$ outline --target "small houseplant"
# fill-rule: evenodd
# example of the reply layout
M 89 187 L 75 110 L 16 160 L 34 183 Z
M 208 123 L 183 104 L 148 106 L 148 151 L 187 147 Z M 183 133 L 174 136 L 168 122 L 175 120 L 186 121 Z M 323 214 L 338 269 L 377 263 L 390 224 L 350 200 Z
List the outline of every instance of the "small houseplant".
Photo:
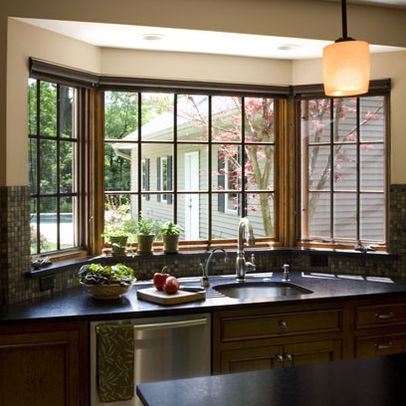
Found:
M 129 290 L 136 279 L 132 268 L 120 263 L 113 265 L 108 265 L 104 266 L 98 263 L 92 263 L 81 266 L 78 274 L 80 283 L 85 286 L 92 296 L 98 299 L 115 299 L 120 297 Z
M 119 222 L 117 223 L 110 223 L 105 226 L 105 229 L 102 235 L 104 238 L 105 243 L 110 244 L 113 256 L 122 255 L 125 253 L 126 246 L 128 238 L 128 232 L 125 227 L 124 223 Z
M 168 254 L 178 253 L 178 246 L 179 236 L 183 228 L 179 225 L 169 221 L 160 226 L 160 232 L 162 236 L 164 247 L 164 252 Z
M 138 244 L 137 251 L 137 255 L 152 255 L 152 245 L 158 230 L 158 225 L 156 220 L 146 218 L 140 213 L 137 224 L 137 240 Z

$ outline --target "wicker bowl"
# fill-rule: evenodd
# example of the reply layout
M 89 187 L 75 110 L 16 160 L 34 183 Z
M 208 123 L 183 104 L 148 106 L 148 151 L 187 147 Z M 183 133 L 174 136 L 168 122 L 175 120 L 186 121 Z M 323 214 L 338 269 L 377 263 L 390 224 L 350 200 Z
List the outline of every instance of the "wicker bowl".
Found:
M 132 285 L 125 285 L 115 284 L 107 285 L 109 284 L 103 285 L 98 285 L 96 284 L 92 285 L 88 284 L 84 284 L 87 290 L 92 296 L 93 298 L 105 300 L 118 299 L 120 298 L 131 289 Z

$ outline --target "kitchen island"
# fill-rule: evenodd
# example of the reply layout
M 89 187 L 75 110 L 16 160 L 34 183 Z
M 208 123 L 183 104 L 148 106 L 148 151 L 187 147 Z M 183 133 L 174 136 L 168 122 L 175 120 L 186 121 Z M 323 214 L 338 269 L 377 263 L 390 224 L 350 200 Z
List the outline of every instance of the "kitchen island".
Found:
M 396 406 L 404 404 L 406 367 L 406 353 L 401 354 L 351 360 L 286 368 L 229 374 L 141 384 L 137 386 L 137 394 L 145 406 L 229 406 L 280 406 L 341 406 L 345 405 Z

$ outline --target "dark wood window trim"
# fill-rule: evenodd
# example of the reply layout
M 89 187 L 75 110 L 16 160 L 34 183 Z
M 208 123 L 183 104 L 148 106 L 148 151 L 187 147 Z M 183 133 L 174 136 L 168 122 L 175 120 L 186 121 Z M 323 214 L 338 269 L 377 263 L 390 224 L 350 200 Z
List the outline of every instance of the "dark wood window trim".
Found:
M 388 243 L 389 239 L 388 232 L 388 197 L 389 189 L 390 169 L 389 165 L 390 161 L 390 130 L 389 123 L 391 79 L 388 79 L 371 81 L 368 93 L 357 98 L 358 101 L 364 97 L 377 96 L 381 96 L 385 97 L 385 109 L 386 113 L 385 122 L 385 139 L 384 143 L 385 149 L 385 169 L 386 175 L 384 188 L 386 221 L 385 222 L 384 243 L 373 243 L 374 248 L 380 251 L 389 251 Z M 323 89 L 321 85 L 306 85 L 294 87 L 292 92 L 296 105 L 296 120 L 297 126 L 296 130 L 297 136 L 297 149 L 299 155 L 301 142 L 300 133 L 300 101 L 310 99 L 328 99 L 324 94 Z M 339 239 L 330 241 L 314 240 L 301 240 L 300 235 L 301 227 L 306 227 L 305 221 L 301 223 L 298 218 L 297 225 L 297 243 L 298 247 L 313 248 L 342 249 L 352 249 L 359 244 L 361 248 L 365 245 L 360 241 Z M 296 210 L 297 214 L 301 212 L 300 191 L 300 184 L 296 182 L 297 209 Z M 301 179 L 300 164 L 296 169 L 296 178 Z M 359 224 L 357 226 L 357 236 L 360 233 Z

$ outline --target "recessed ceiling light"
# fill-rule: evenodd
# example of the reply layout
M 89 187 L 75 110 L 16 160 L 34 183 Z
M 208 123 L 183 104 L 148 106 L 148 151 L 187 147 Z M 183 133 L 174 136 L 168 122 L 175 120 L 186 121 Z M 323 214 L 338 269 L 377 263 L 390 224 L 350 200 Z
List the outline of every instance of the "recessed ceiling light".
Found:
M 283 51 L 288 51 L 295 50 L 300 47 L 300 45 L 294 44 L 283 44 L 285 45 L 281 45 L 276 49 Z
M 149 33 L 145 34 L 143 34 L 139 37 L 143 40 L 148 41 L 159 41 L 165 38 L 166 37 L 162 34 L 156 33 Z

